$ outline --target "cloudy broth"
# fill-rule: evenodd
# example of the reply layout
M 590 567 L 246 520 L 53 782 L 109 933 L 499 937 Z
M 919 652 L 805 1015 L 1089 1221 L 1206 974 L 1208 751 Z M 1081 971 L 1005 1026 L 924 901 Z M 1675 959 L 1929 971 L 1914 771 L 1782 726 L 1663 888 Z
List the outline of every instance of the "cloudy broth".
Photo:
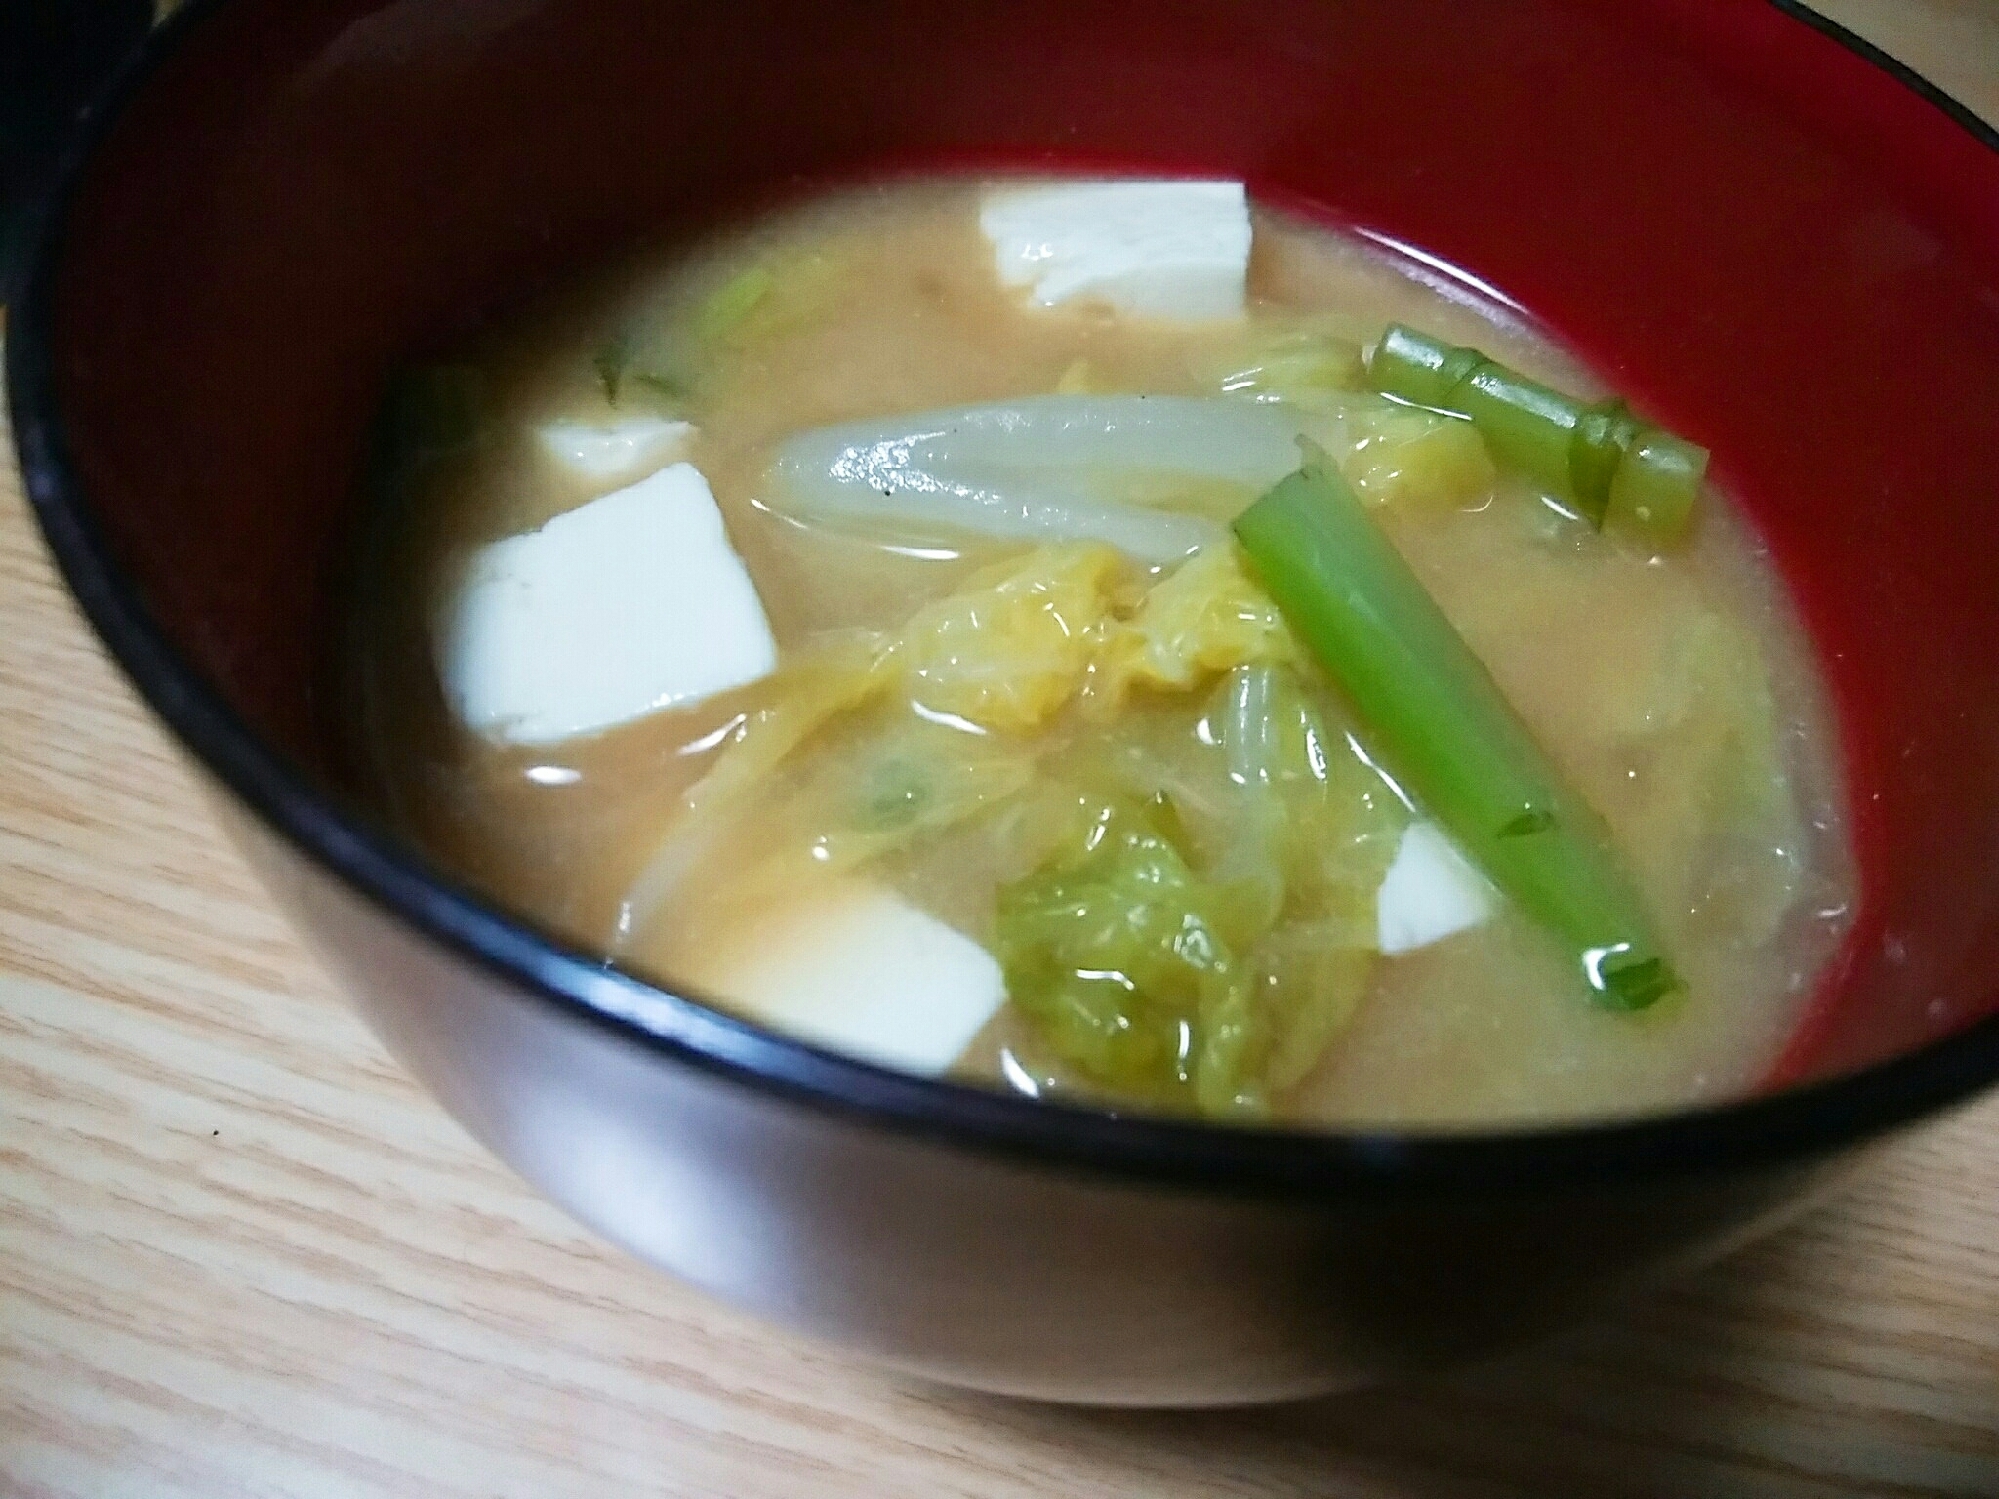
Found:
M 712 996 L 718 941 L 832 878 L 859 879 L 990 950 L 1016 952 L 1001 915 L 1062 846 L 1075 788 L 1155 809 L 1195 875 L 1216 885 L 1243 861 L 1230 773 L 1208 755 L 1232 686 L 1267 691 L 1259 664 L 1196 666 L 1183 687 L 1140 676 L 1103 702 L 1101 660 L 1076 694 L 997 725 L 929 711 L 916 687 L 854 688 L 724 814 L 703 806 L 703 780 L 758 740 L 747 731 L 819 661 L 847 670 L 920 617 L 1032 560 L 1036 542 L 938 531 L 914 537 L 800 517 L 772 497 L 773 454 L 790 435 L 833 424 L 1052 393 L 1252 398 L 1230 381 L 1301 337 L 1358 351 L 1396 321 L 1469 346 L 1566 392 L 1595 393 L 1592 377 L 1515 316 L 1362 239 L 1256 209 L 1245 317 L 1178 325 L 1081 304 L 1033 309 L 995 277 L 974 181 L 896 182 L 827 195 L 693 242 L 667 243 L 486 329 L 451 360 L 472 411 L 466 435 L 377 491 L 347 679 L 369 794 L 389 824 L 502 905 L 645 976 Z M 1447 467 L 1452 493 L 1403 493 L 1391 443 L 1355 452 L 1371 512 L 1573 789 L 1601 814 L 1683 983 L 1642 1013 L 1592 1003 L 1560 947 L 1510 900 L 1472 927 L 1392 957 L 1368 950 L 1369 913 L 1284 910 L 1235 943 L 1242 967 L 1282 953 L 1287 995 L 1328 983 L 1352 992 L 1318 1010 L 1311 1036 L 1273 1030 L 1237 1118 L 1305 1123 L 1483 1125 L 1643 1112 L 1748 1092 L 1778 1054 L 1846 924 L 1853 895 L 1834 732 L 1811 656 L 1769 555 L 1722 495 L 1705 494 L 1689 540 L 1667 555 L 1596 529 L 1516 473 Z M 536 434 L 554 420 L 601 423 L 639 411 L 693 424 L 677 455 L 704 475 L 767 616 L 779 673 L 602 731 L 546 744 L 509 744 L 463 727 L 438 682 L 437 617 L 479 547 L 525 533 L 632 481 L 564 470 Z M 1170 1077 L 1127 1088 L 1019 1003 L 1006 1003 L 972 1037 L 949 1070 L 984 1085 L 1116 1107 L 1198 1110 L 1200 1102 Z M 1370 751 L 1369 731 L 1311 660 L 1281 656 L 1284 685 L 1341 754 Z M 1173 568 L 1126 558 L 1099 588 L 1114 633 Z M 1299 419 L 1350 436 L 1375 410 L 1320 369 L 1325 398 Z M 687 865 L 663 885 L 661 850 L 679 836 Z M 1337 928 L 1341 961 L 1295 951 Z M 1198 514 L 1224 502 L 1193 491 L 1159 498 Z M 883 764 L 915 766 L 909 789 L 881 780 Z M 852 766 L 873 803 L 850 819 Z

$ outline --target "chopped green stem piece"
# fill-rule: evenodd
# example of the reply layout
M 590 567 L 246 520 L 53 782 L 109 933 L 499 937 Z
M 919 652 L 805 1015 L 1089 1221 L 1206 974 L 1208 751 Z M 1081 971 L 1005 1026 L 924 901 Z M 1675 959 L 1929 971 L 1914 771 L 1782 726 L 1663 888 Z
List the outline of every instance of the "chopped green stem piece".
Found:
M 1594 525 L 1603 526 L 1611 483 L 1625 452 L 1640 430 L 1622 399 L 1613 397 L 1607 401 L 1581 409 L 1571 435 L 1568 454 L 1568 492 L 1582 505 Z
M 1606 1003 L 1615 1008 L 1633 1010 L 1646 1008 L 1679 986 L 1677 978 L 1663 959 L 1655 957 L 1610 968 L 1603 973 L 1603 986 L 1607 992 Z
M 685 384 L 668 376 L 653 371 L 635 371 L 629 377 L 633 384 L 640 386 L 665 401 L 677 403 L 686 401 L 691 394 Z
M 617 404 L 622 383 L 631 359 L 631 346 L 628 338 L 620 336 L 600 348 L 593 357 L 591 363 L 607 402 L 612 405 Z
M 1709 456 L 1706 450 L 1658 428 L 1640 433 L 1611 480 L 1606 521 L 1614 529 L 1622 528 L 1668 541 L 1684 534 L 1705 474 Z
M 1531 380 L 1468 347 L 1452 346 L 1398 324 L 1390 326 L 1368 358 L 1369 378 L 1377 390 L 1413 403 L 1469 417 L 1497 459 L 1558 492 L 1594 525 L 1627 529 L 1656 544 L 1671 544 L 1683 536 L 1708 463 L 1706 450 L 1635 418 L 1620 398 L 1589 405 Z
M 710 342 L 726 336 L 753 313 L 771 291 L 775 278 L 768 266 L 756 265 L 735 275 L 710 294 L 696 315 L 695 334 L 702 342 Z
M 1678 984 L 1600 818 L 1562 780 L 1486 671 L 1323 453 L 1307 445 L 1307 463 L 1239 516 L 1234 530 L 1287 621 L 1341 686 L 1383 747 L 1391 765 L 1496 884 L 1569 947 L 1598 1002 L 1621 1009 L 1647 1006 Z
M 922 766 L 902 757 L 895 757 L 874 768 L 868 779 L 857 821 L 864 830 L 872 832 L 890 832 L 902 830 L 917 822 L 935 798 L 934 785 Z
M 688 400 L 690 393 L 686 384 L 670 376 L 653 370 L 634 368 L 634 344 L 629 334 L 620 336 L 599 348 L 592 357 L 591 364 L 607 403 L 615 408 L 634 387 L 657 400 L 678 408 Z

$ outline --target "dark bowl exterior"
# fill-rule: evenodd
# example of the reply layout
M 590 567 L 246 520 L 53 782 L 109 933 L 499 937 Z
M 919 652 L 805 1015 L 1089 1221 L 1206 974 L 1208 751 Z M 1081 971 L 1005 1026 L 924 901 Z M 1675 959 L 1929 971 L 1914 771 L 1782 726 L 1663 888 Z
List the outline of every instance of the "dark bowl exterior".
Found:
M 1715 1257 L 1801 1212 L 1879 1142 L 1666 1180 L 1638 1177 L 1409 1191 L 1300 1192 L 1164 1180 L 961 1147 L 842 1111 L 827 1111 L 634 1047 L 626 1035 L 553 1008 L 532 991 L 414 932 L 224 801 L 225 824 L 391 1051 L 476 1137 L 552 1200 L 626 1250 L 771 1323 L 909 1373 L 997 1393 L 1073 1403 L 1196 1406 L 1294 1399 L 1486 1354 L 1574 1321 L 1612 1298 Z
M 1422 0 L 1272 0 L 1252 11 L 1192 3 L 708 7 L 616 0 L 196 0 L 79 142 L 13 314 L 9 380 L 29 494 L 71 587 L 120 662 L 212 779 L 229 828 L 389 1046 L 480 1139 L 555 1200 L 630 1250 L 778 1324 L 940 1380 L 1049 1399 L 1194 1404 L 1296 1396 L 1502 1347 L 1778 1224 L 1901 1129 L 1999 1078 L 1999 662 L 1986 647 L 1999 548 L 1972 538 L 1999 480 L 1999 156 L 1977 128 L 1784 5 L 1536 0 L 1474 10 Z M 1866 894 L 1854 936 L 1769 1098 L 1660 1120 L 1490 1135 L 1249 1132 L 1091 1114 L 890 1074 L 774 1036 L 577 954 L 463 890 L 346 804 L 322 671 L 365 422 L 386 369 L 636 235 L 839 174 L 936 162 L 1145 163 L 1245 175 L 1259 191 L 1471 268 L 1552 326 L 1663 417 L 1703 436 L 1796 586 L 1840 703 Z

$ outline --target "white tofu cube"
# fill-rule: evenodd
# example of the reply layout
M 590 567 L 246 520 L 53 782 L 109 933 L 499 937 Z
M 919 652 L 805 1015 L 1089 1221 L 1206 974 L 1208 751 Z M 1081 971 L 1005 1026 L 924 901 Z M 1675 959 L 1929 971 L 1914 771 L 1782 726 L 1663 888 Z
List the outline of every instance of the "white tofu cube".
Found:
M 536 531 L 493 543 L 476 555 L 438 618 L 433 644 L 443 690 L 458 718 L 476 733 L 504 742 L 539 746 L 587 734 L 755 681 L 775 668 L 776 648 L 761 602 L 741 560 L 732 549 L 707 482 L 698 470 L 684 462 L 557 517 Z
M 1497 895 L 1484 877 L 1433 823 L 1418 820 L 1407 828 L 1377 894 L 1377 928 L 1379 949 L 1386 956 L 1419 949 L 1488 920 L 1496 909 Z
M 579 477 L 597 482 L 637 477 L 685 457 L 698 430 L 691 423 L 654 416 L 634 416 L 600 424 L 569 420 L 551 421 L 535 432 L 542 449 L 560 468 Z
M 1252 232 L 1244 189 L 1238 181 L 1098 181 L 1001 188 L 987 194 L 980 225 L 993 247 L 998 275 L 1005 286 L 1029 288 L 1033 303 L 1052 308 L 1076 300 L 1097 301 L 1133 316 L 1187 322 L 1227 319 L 1242 315 Z
M 804 899 L 758 913 L 713 935 L 677 974 L 685 983 L 729 1002 L 758 1023 L 879 1064 L 922 1075 L 942 1074 L 961 1055 L 1007 997 L 1000 965 L 982 946 L 879 886 L 861 879 L 838 878 Z

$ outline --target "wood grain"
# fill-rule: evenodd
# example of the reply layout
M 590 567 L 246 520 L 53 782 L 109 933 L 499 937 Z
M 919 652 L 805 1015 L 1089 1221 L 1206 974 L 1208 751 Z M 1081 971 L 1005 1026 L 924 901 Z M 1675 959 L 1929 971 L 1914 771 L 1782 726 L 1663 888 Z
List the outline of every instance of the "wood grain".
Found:
M 8 469 L 0 481 L 0 1496 L 60 1496 L 724 1496 L 1329 1495 L 1436 1499 L 1513 1494 L 1999 1496 L 1999 1098 L 1961 1114 L 1836 1207 L 1680 1289 L 1547 1347 L 1445 1381 L 1277 1410 L 1187 1417 L 1042 1409 L 902 1384 L 740 1320 L 618 1256 L 529 1193 L 415 1090 L 351 1016 L 214 831 L 177 758 L 97 651 L 50 575 Z M 1827 6 L 1999 113 L 1999 13 L 1991 4 L 1843 2 Z

